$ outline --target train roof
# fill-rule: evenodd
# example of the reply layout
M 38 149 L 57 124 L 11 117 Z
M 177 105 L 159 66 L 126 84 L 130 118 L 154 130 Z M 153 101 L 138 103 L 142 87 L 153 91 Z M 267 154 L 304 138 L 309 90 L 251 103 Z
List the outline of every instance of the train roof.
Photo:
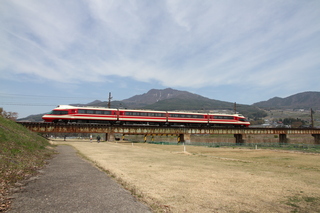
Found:
M 217 113 L 204 113 L 185 111 L 159 111 L 155 110 L 139 109 L 118 109 L 123 111 L 128 111 L 145 112 L 149 112 L 164 113 L 169 112 L 167 113 L 178 114 L 206 114 L 215 115 L 234 116 L 238 116 L 243 117 L 243 115 L 241 114 L 235 114 Z M 92 109 L 109 110 L 119 110 L 117 109 L 115 108 L 110 108 L 95 106 L 81 106 L 63 105 L 58 105 L 56 109 Z
M 58 105 L 57 108 L 54 109 L 99 109 L 103 110 L 101 109 L 108 110 L 118 110 L 116 109 L 108 108 L 104 107 L 92 106 L 80 106 L 64 105 Z

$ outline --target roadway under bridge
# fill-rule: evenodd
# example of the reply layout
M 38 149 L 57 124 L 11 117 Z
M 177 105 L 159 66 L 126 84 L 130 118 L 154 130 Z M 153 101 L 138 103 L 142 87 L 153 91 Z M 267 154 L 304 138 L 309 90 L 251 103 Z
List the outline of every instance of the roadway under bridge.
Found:
M 192 127 L 173 127 L 147 126 L 123 126 L 99 124 L 74 124 L 54 123 L 32 122 L 17 122 L 32 131 L 40 133 L 99 133 L 106 134 L 106 141 L 115 141 L 115 134 L 130 135 L 145 135 L 145 139 L 147 136 L 166 135 L 177 135 L 178 142 L 190 142 L 191 136 L 193 134 L 210 134 L 214 135 L 233 134 L 235 138 L 235 143 L 244 143 L 243 135 L 270 134 L 279 135 L 279 143 L 287 143 L 287 135 L 292 134 L 299 134 L 312 135 L 314 138 L 315 144 L 320 144 L 320 129 L 290 128 L 214 128 Z

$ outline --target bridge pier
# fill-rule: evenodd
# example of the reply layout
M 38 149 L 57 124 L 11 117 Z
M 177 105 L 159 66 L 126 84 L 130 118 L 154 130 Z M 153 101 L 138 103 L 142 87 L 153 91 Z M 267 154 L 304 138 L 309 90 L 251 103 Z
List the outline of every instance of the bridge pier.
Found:
M 191 134 L 179 134 L 177 141 L 178 139 L 178 143 L 183 142 L 187 144 L 191 142 Z
M 115 141 L 115 137 L 114 133 L 106 133 L 106 141 L 113 142 Z
M 288 142 L 287 137 L 287 135 L 285 134 L 279 134 L 279 143 L 287 143 Z
M 320 144 L 320 134 L 312 134 L 312 135 L 314 138 L 315 144 Z
M 243 144 L 244 143 L 243 136 L 242 134 L 234 134 L 234 136 L 236 140 L 236 144 Z

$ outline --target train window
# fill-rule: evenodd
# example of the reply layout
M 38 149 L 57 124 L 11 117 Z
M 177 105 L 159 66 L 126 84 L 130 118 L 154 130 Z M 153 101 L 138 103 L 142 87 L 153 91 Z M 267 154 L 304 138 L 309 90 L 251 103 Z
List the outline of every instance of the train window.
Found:
M 134 116 L 143 116 L 158 117 L 165 117 L 165 114 L 163 113 L 155 113 L 139 112 L 125 112 L 125 115 Z
M 204 118 L 204 116 L 203 115 L 199 115 L 187 114 L 170 114 L 170 117 L 174 117 L 187 118 Z
M 172 114 L 172 117 L 184 117 L 184 115 L 182 114 Z
M 59 115 L 63 115 L 68 114 L 68 111 L 54 110 L 49 114 Z
M 214 119 L 221 119 L 232 120 L 235 118 L 231 116 L 214 116 Z
M 107 111 L 97 110 L 96 109 L 95 114 L 105 114 L 110 115 L 111 113 L 111 111 Z
M 133 116 L 139 116 L 139 112 L 125 112 L 126 115 Z
M 98 110 L 89 110 L 79 109 L 78 112 L 80 114 L 104 114 L 111 115 L 112 111 Z

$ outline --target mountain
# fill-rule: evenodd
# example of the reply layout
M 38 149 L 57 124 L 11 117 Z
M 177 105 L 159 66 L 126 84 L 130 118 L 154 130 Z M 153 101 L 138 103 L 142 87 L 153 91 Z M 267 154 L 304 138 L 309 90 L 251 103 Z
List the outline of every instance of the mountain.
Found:
M 111 101 L 111 108 L 141 109 L 164 110 L 197 110 L 220 109 L 233 109 L 233 103 L 221 101 L 216 100 L 207 98 L 196 94 L 185 91 L 176 90 L 169 88 L 161 90 L 155 89 L 148 90 L 148 92 L 140 95 L 136 95 L 130 98 L 119 101 Z M 87 104 L 70 104 L 76 106 L 93 106 L 108 107 L 108 102 L 102 102 L 97 100 Z
M 283 98 L 275 97 L 268 100 L 255 103 L 252 105 L 263 109 L 309 109 L 311 108 L 315 110 L 320 108 L 320 92 L 304 92 L 300 93 Z
M 212 105 L 212 102 L 216 102 L 222 105 L 229 105 L 229 102 L 218 101 L 206 98 L 202 96 L 185 91 L 181 91 L 172 89 L 170 88 L 161 90 L 153 89 L 141 95 L 136 95 L 128 99 L 121 101 L 130 108 L 138 108 L 153 109 L 157 108 L 159 110 L 168 110 L 189 109 L 199 109 L 203 108 L 208 105 Z M 190 107 L 190 101 L 197 103 L 195 107 Z M 189 103 L 181 104 L 185 101 L 189 101 Z M 171 104 L 173 106 L 167 106 Z
M 131 108 L 142 108 L 148 105 L 154 104 L 160 101 L 171 99 L 179 98 L 188 99 L 192 99 L 203 98 L 202 96 L 194 94 L 189 92 L 176 90 L 169 88 L 161 90 L 153 89 L 149 90 L 148 92 L 141 95 L 136 95 L 130 98 L 126 99 L 121 102 L 123 102 Z
M 45 114 L 37 114 L 35 115 L 30 115 L 24 118 L 17 119 L 17 121 L 24 121 L 33 122 L 37 122 L 42 121 L 42 116 Z
M 99 100 L 96 100 L 89 103 L 85 104 L 79 104 L 81 103 L 75 104 L 71 104 L 69 105 L 76 106 L 97 106 L 102 103 L 103 103 L 103 102 Z
M 221 110 L 227 110 L 234 111 L 234 103 L 222 101 L 211 99 L 195 94 L 185 91 L 181 91 L 168 88 L 161 90 L 153 89 L 141 95 L 136 95 L 128 99 L 123 100 L 123 105 L 127 106 L 127 108 L 136 109 L 138 108 L 155 110 L 170 111 L 178 110 L 183 111 L 187 110 L 190 111 L 198 111 Z M 254 106 L 237 104 L 237 111 L 243 114 L 248 117 L 254 118 L 267 116 L 267 114 L 263 111 Z

